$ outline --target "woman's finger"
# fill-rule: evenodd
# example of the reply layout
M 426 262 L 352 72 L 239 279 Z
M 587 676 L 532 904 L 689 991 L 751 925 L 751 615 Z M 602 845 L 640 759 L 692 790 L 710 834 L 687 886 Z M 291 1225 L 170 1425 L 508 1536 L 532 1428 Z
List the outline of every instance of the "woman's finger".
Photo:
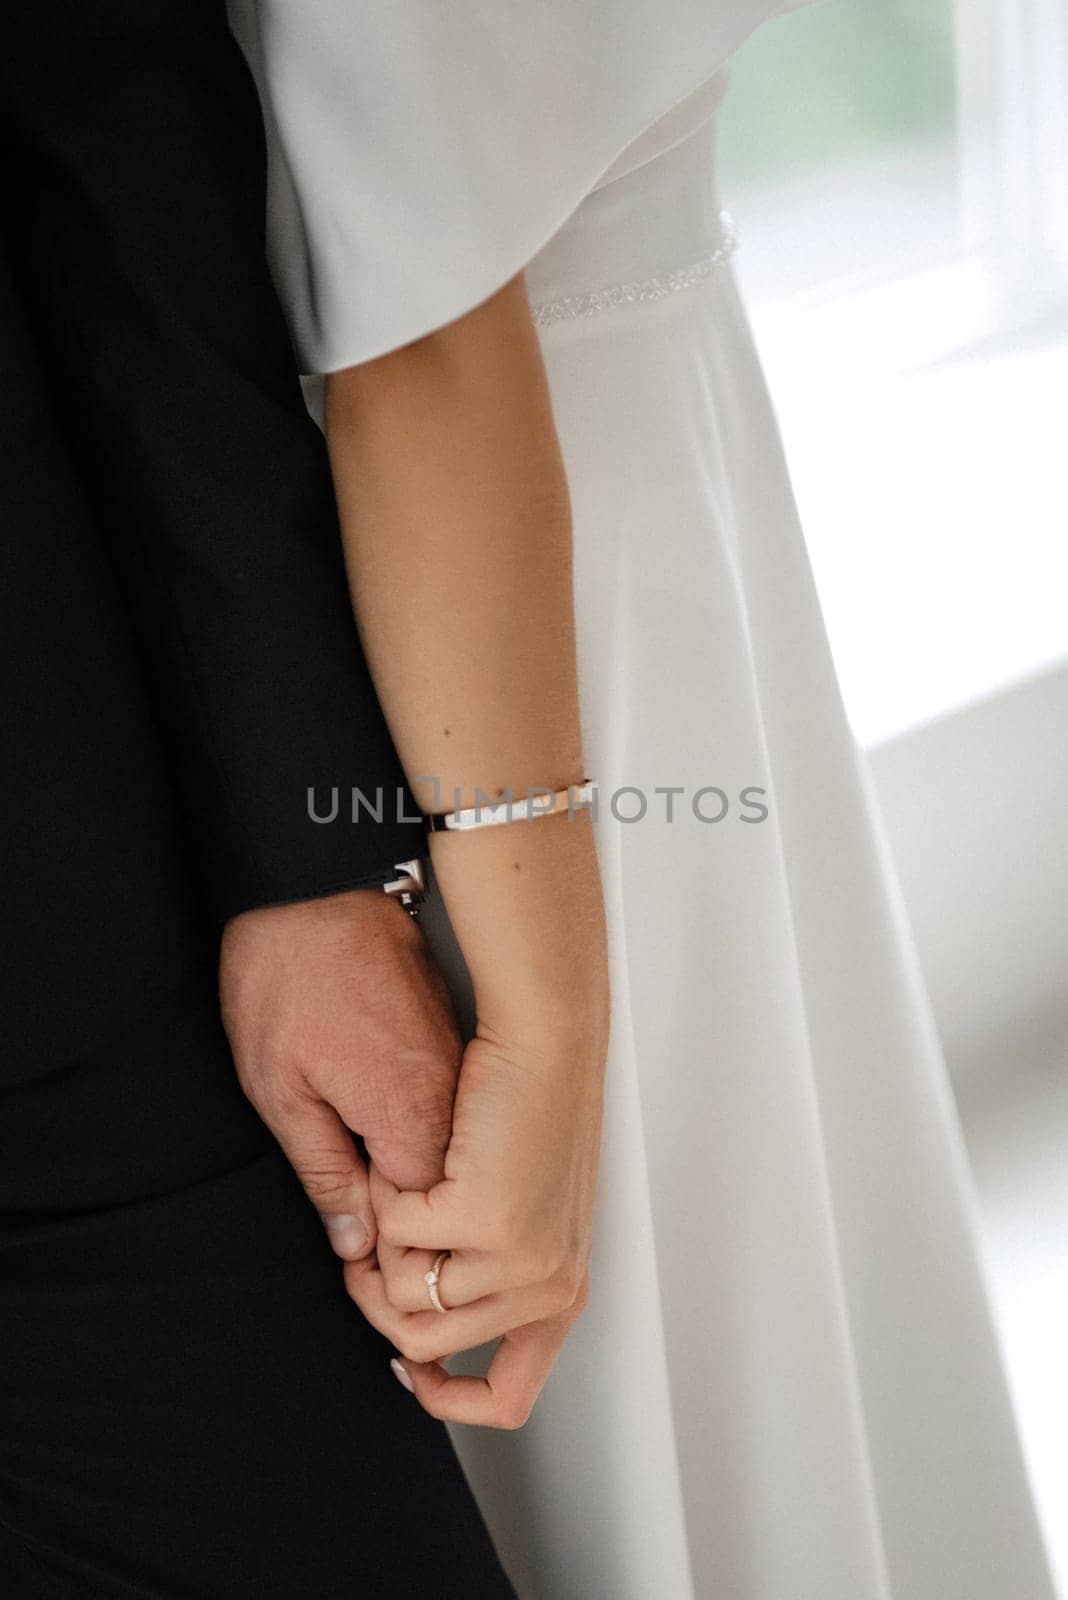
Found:
M 471 1304 L 488 1296 L 553 1281 L 555 1275 L 547 1263 L 513 1253 L 503 1255 L 481 1251 L 449 1251 L 439 1270 L 437 1287 L 440 1301 L 449 1310 Z M 379 1238 L 378 1254 L 388 1298 L 396 1308 L 409 1312 L 421 1311 L 432 1305 L 425 1274 L 433 1268 L 440 1252 L 398 1247 Z
M 388 1300 L 396 1310 L 408 1313 L 434 1309 L 425 1275 L 433 1268 L 440 1252 L 395 1246 L 379 1238 L 377 1254 Z M 448 1305 L 442 1294 L 442 1303 Z
M 485 1240 L 480 1237 L 480 1219 L 457 1199 L 455 1183 L 447 1178 L 427 1192 L 386 1190 L 385 1181 L 372 1165 L 372 1199 L 375 1206 L 379 1235 L 392 1245 L 427 1249 L 435 1253 L 445 1249 L 485 1246 Z
M 544 1286 L 489 1296 L 443 1315 L 432 1309 L 410 1313 L 397 1310 L 387 1298 L 382 1272 L 374 1263 L 365 1261 L 350 1263 L 344 1272 L 349 1294 L 372 1325 L 393 1343 L 400 1354 L 418 1363 L 436 1362 L 493 1340 L 525 1324 L 540 1321 L 565 1310 L 560 1292 Z
M 398 1310 L 413 1311 L 432 1308 L 426 1277 L 441 1251 L 410 1247 L 407 1243 L 395 1243 L 376 1232 L 377 1258 L 385 1280 L 387 1297 Z M 401 1191 L 372 1160 L 369 1171 L 370 1196 L 376 1219 Z
M 484 1378 L 452 1374 L 436 1363 L 418 1363 L 402 1357 L 396 1363 L 407 1376 L 414 1395 L 429 1414 L 440 1420 L 505 1429 L 518 1429 L 527 1421 L 577 1314 L 568 1313 L 518 1328 L 505 1335 Z
M 378 1235 L 376 1255 L 385 1280 L 388 1299 L 399 1309 L 408 1310 L 422 1309 L 430 1304 L 425 1274 L 433 1265 L 437 1252 L 410 1248 L 404 1245 L 394 1244 Z M 370 1196 L 376 1217 L 388 1201 L 400 1191 L 372 1161 L 369 1170 Z

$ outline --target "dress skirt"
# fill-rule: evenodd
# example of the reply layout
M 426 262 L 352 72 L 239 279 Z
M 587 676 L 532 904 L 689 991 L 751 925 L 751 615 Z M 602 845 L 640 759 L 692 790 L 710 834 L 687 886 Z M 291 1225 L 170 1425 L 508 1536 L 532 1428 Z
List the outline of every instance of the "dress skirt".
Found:
M 590 1302 L 525 1429 L 511 1435 L 454 1427 L 451 1432 L 522 1600 L 1053 1600 L 980 1263 L 969 1171 L 940 1048 L 866 765 L 843 709 L 778 434 L 729 261 L 733 239 L 714 189 L 715 117 L 705 108 L 697 129 L 667 122 L 618 162 L 526 271 L 573 498 L 577 632 L 587 768 L 602 788 L 596 834 L 609 914 L 613 1017 Z M 449 931 L 436 905 L 428 932 L 449 962 Z

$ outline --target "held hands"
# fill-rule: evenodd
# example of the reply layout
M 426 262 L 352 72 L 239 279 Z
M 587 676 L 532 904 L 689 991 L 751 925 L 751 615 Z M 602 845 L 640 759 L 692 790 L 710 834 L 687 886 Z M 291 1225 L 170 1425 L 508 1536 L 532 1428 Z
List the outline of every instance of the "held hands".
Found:
M 378 1256 L 348 1263 L 345 1270 L 349 1291 L 373 1325 L 390 1338 L 402 1358 L 394 1369 L 429 1413 L 443 1419 L 508 1428 L 523 1425 L 586 1298 L 609 1016 L 604 912 L 589 819 L 560 816 L 483 831 L 468 839 L 434 836 L 435 875 L 473 980 L 479 1025 L 463 1056 L 442 1180 L 423 1194 L 407 1190 L 373 1160 L 370 1189 L 378 1220 Z M 503 1336 L 485 1377 L 452 1376 L 440 1365 L 444 1358 Z M 433 1309 L 425 1276 L 441 1252 L 448 1252 L 437 1287 L 446 1312 Z
M 221 1009 L 243 1089 L 285 1151 L 311 1201 L 321 1215 L 335 1251 L 348 1261 L 374 1251 L 376 1231 L 367 1171 L 351 1135 L 360 1133 L 382 1178 L 407 1189 L 429 1189 L 442 1175 L 462 1048 L 446 987 L 420 931 L 400 905 L 375 888 L 284 906 L 252 910 L 233 919 L 224 930 L 220 962 Z
M 401 908 L 374 889 L 243 914 L 224 930 L 220 974 L 223 1014 L 243 1088 L 284 1148 L 344 1264 L 348 1291 L 370 1322 L 391 1340 L 402 1358 L 393 1369 L 431 1416 L 511 1429 L 524 1423 L 586 1298 L 609 1014 L 603 912 L 588 826 L 553 817 L 463 854 L 447 839 L 435 855 L 437 874 L 475 985 L 479 1022 L 475 1039 L 462 1051 L 447 992 L 420 930 Z M 441 1363 L 449 1356 L 501 1337 L 486 1377 L 452 1376 Z M 447 1251 L 438 1286 L 445 1312 L 433 1308 L 424 1274 Z M 372 1161 L 368 1172 L 351 1134 L 361 1133 Z
M 540 1024 L 526 1038 L 517 1032 L 507 1041 L 483 1025 L 464 1055 L 443 1179 L 426 1193 L 403 1191 L 372 1163 L 371 1194 L 378 1221 L 377 1257 L 350 1261 L 344 1269 L 349 1292 L 372 1324 L 390 1339 L 404 1359 L 394 1367 L 426 1410 L 437 1418 L 507 1428 L 523 1425 L 573 1324 L 587 1301 L 587 1275 L 601 1117 L 604 1026 L 585 1019 L 579 1027 Z M 503 1336 L 485 1377 L 453 1376 L 440 1364 L 446 1357 Z M 446 1313 L 433 1309 L 424 1276 L 441 1251 L 449 1251 L 438 1286 Z

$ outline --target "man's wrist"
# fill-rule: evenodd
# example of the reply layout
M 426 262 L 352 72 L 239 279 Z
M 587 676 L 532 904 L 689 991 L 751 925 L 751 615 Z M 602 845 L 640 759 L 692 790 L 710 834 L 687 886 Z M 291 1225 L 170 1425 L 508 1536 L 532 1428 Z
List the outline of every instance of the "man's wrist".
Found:
M 425 856 L 413 857 L 381 865 L 350 878 L 292 890 L 276 897 L 256 899 L 231 911 L 225 920 L 230 921 L 247 912 L 289 908 L 333 900 L 361 890 L 383 894 L 387 884 L 394 883 L 415 860 L 419 862 L 421 870 L 425 873 Z
M 395 876 L 384 883 L 383 890 L 386 895 L 395 897 L 398 903 L 414 918 L 418 917 L 426 895 L 427 883 L 424 859 L 415 857 L 398 863 L 394 867 Z

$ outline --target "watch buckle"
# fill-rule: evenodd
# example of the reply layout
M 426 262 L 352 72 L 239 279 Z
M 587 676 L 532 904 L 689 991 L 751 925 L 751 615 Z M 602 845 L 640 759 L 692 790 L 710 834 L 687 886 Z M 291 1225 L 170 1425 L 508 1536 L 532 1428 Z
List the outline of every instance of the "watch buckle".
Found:
M 401 904 L 413 917 L 417 917 L 426 893 L 426 881 L 423 863 L 418 857 L 410 860 L 394 864 L 394 870 L 399 876 L 383 885 L 384 893 L 398 897 Z

